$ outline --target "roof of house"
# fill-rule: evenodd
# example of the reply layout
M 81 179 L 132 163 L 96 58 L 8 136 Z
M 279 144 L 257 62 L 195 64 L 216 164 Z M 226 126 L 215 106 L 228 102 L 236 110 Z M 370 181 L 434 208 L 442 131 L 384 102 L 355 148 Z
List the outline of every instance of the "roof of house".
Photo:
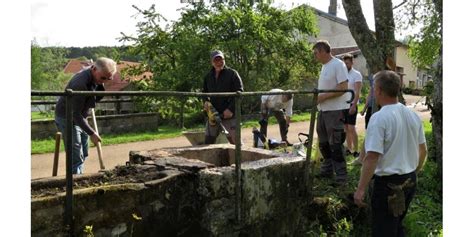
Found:
M 356 46 L 347 46 L 345 47 L 341 47 L 331 48 L 331 54 L 335 56 L 336 57 L 341 57 L 346 54 L 350 53 L 351 54 L 356 58 L 360 53 L 361 55 L 361 50 Z
M 152 78 L 153 74 L 150 72 L 145 72 L 139 75 L 135 76 L 129 76 L 122 78 L 121 71 L 127 68 L 140 66 L 140 63 L 136 62 L 124 61 L 120 61 L 117 65 L 117 73 L 115 73 L 112 80 L 105 82 L 106 91 L 120 91 L 124 89 L 129 85 L 131 81 L 138 81 L 143 79 L 148 80 Z M 83 61 L 76 59 L 71 59 L 65 67 L 64 70 L 65 73 L 70 73 L 74 74 L 92 65 L 92 61 L 87 60 Z
M 64 68 L 64 73 L 70 73 L 74 74 L 91 65 L 92 63 L 91 61 L 87 60 L 81 60 L 83 61 L 76 59 L 71 59 Z
M 317 15 L 324 17 L 328 19 L 346 26 L 349 27 L 348 22 L 348 21 L 331 14 L 328 13 L 313 7 L 305 4 L 303 4 L 304 6 L 314 10 L 315 11 Z M 402 46 L 407 47 L 407 45 L 402 42 L 395 40 L 395 46 L 397 47 Z M 370 30 L 374 35 L 375 33 L 375 32 L 371 30 Z
M 313 8 L 318 15 L 325 17 L 331 20 L 347 26 L 348 26 L 348 21 L 331 14 L 328 13 L 315 8 Z

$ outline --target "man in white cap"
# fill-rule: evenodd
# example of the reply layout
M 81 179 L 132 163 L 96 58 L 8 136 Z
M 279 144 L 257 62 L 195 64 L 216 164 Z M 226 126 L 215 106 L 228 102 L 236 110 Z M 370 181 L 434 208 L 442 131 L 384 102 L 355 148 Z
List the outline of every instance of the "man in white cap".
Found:
M 239 91 L 243 92 L 243 83 L 237 71 L 226 66 L 224 55 L 220 50 L 211 51 L 211 63 L 213 67 L 210 71 L 204 78 L 203 93 L 219 92 L 235 92 Z M 227 137 L 231 144 L 235 144 L 235 135 L 236 119 L 234 115 L 235 113 L 235 99 L 232 97 L 209 97 L 204 100 L 209 101 L 219 114 L 218 116 L 222 119 L 222 124 L 230 134 Z M 206 123 L 205 140 L 205 144 L 214 144 L 221 129 L 221 127 L 217 125 L 213 125 L 208 122 Z M 208 104 L 204 102 L 204 110 L 208 110 Z

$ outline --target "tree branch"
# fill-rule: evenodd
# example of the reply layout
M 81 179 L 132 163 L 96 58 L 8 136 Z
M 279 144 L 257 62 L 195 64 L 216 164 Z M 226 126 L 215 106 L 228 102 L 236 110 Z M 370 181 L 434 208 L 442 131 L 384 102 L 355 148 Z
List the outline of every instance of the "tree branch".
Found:
M 402 6 L 403 5 L 408 2 L 408 0 L 404 0 L 403 2 L 396 6 L 391 9 L 393 10 L 397 9 L 397 8 Z

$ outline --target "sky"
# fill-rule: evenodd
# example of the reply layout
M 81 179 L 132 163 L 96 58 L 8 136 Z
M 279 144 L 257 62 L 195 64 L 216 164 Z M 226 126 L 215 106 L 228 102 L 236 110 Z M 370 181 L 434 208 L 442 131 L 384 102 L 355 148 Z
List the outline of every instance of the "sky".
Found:
M 116 39 L 121 36 L 120 31 L 129 34 L 135 34 L 136 28 L 136 23 L 138 22 L 137 11 L 131 6 L 134 5 L 142 9 L 146 9 L 155 4 L 157 11 L 169 20 L 175 21 L 179 19 L 180 15 L 180 9 L 188 5 L 178 0 L 100 0 L 83 0 L 79 1 L 61 0 L 31 0 L 31 39 L 36 41 L 41 46 L 63 46 L 67 47 L 102 46 L 117 46 L 123 44 Z M 284 9 L 290 9 L 302 4 L 307 4 L 323 11 L 327 12 L 329 4 L 329 0 L 274 0 L 273 6 Z M 372 0 L 362 0 L 361 3 L 370 28 L 374 26 Z M 346 19 L 341 0 L 338 0 L 338 17 Z M 394 4 L 400 1 L 395 0 Z

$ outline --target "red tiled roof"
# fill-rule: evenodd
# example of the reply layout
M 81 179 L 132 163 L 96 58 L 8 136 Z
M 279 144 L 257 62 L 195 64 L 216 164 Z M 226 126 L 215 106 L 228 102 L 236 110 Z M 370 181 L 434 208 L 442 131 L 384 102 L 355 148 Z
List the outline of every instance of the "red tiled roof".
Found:
M 64 73 L 70 73 L 74 74 L 91 65 L 91 62 L 89 61 L 81 61 L 77 59 L 73 59 L 68 62 L 64 69 Z
M 127 76 L 126 78 L 122 78 L 120 71 L 129 67 L 138 66 L 141 64 L 137 62 L 121 61 L 117 65 L 117 71 L 114 75 L 112 80 L 105 83 L 106 91 L 120 91 L 126 88 L 130 83 L 130 81 L 138 81 L 143 79 L 148 80 L 152 78 L 153 74 L 150 72 L 145 72 L 140 75 L 136 76 Z M 64 73 L 70 73 L 74 74 L 87 67 L 93 64 L 89 61 L 81 61 L 77 59 L 71 59 L 68 63 L 64 69 Z

